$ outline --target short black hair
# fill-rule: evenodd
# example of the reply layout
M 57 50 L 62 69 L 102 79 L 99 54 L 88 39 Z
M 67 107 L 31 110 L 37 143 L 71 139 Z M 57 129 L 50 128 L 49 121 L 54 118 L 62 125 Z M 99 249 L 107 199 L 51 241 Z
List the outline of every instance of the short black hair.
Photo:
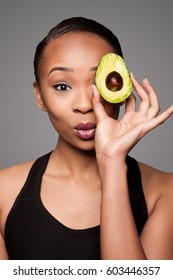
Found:
M 92 19 L 90 19 L 82 17 L 74 17 L 66 19 L 65 19 L 59 23 L 49 31 L 46 37 L 40 42 L 36 48 L 36 50 L 34 58 L 34 72 L 36 81 L 39 85 L 39 71 L 40 63 L 44 55 L 44 50 L 45 48 L 52 39 L 55 39 L 61 36 L 66 33 L 79 32 L 85 32 L 97 35 L 104 39 L 106 41 L 112 46 L 116 53 L 123 57 L 121 46 L 118 39 L 112 31 L 103 25 Z

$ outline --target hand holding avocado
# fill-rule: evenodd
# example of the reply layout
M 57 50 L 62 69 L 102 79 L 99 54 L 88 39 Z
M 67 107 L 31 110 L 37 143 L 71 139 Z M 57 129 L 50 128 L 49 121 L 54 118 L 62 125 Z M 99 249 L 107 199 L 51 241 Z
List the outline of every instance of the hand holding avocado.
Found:
M 107 157 L 105 158 L 115 159 L 115 157 L 119 156 L 124 159 L 129 152 L 143 136 L 156 127 L 161 124 L 173 114 L 173 106 L 170 107 L 165 111 L 162 114 L 158 115 L 160 109 L 158 100 L 157 95 L 155 91 L 147 79 L 143 79 L 142 86 L 133 75 L 132 73 L 131 76 L 134 88 L 140 98 L 140 102 L 138 110 L 135 110 L 136 104 L 135 96 L 132 93 L 126 101 L 125 109 L 125 113 L 120 121 L 110 118 L 106 113 L 103 106 L 100 101 L 100 96 L 97 88 L 93 85 L 93 108 L 96 116 L 97 124 L 97 128 L 95 138 L 97 158 L 103 155 Z

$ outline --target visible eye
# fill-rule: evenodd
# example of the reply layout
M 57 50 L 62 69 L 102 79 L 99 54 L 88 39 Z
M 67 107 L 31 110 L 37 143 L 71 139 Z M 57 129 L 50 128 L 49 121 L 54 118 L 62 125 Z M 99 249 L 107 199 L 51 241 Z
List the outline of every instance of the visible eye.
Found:
M 67 91 L 71 89 L 72 88 L 68 85 L 64 83 L 59 83 L 53 86 L 55 90 L 60 91 Z

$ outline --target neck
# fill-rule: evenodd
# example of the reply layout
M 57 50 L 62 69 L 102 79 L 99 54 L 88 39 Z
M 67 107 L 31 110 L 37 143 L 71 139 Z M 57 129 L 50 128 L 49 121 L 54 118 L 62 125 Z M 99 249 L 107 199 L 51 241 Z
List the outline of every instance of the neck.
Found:
M 96 160 L 95 152 L 94 150 L 90 151 L 82 151 L 70 145 L 63 140 L 63 139 L 59 138 L 57 145 L 55 149 L 52 154 L 52 159 L 54 163 L 54 167 L 62 172 L 64 172 L 72 175 L 76 177 L 83 177 L 98 176 L 98 168 Z

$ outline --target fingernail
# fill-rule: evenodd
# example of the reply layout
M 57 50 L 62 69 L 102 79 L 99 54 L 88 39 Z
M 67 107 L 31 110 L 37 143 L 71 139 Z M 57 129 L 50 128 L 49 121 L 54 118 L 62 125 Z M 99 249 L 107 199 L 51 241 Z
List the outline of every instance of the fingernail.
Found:
M 133 72 L 130 72 L 130 76 L 134 78 L 134 76 Z
M 146 77 L 144 80 L 145 83 L 149 84 L 149 81 Z
M 133 74 L 135 73 L 131 72 L 130 73 L 131 78 L 137 80 L 137 77 Z

